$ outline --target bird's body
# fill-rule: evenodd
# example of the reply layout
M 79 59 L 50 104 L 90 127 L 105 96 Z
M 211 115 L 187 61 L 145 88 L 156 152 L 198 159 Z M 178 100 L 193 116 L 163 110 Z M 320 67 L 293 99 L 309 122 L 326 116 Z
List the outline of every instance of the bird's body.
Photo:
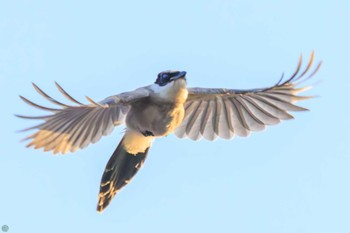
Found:
M 154 93 L 151 86 L 149 97 L 137 102 L 132 103 L 129 111 L 126 117 L 126 124 L 128 129 L 143 132 L 148 131 L 157 137 L 161 137 L 167 135 L 175 130 L 183 120 L 184 114 L 184 104 L 187 98 L 187 93 L 186 84 L 184 79 L 180 79 L 171 83 L 171 93 L 167 92 L 165 99 L 161 96 L 165 92 L 159 92 L 162 94 Z
M 173 132 L 181 123 L 184 117 L 185 112 L 184 107 L 187 97 L 187 93 L 186 84 L 184 79 L 180 79 L 171 83 L 170 90 L 164 90 L 161 92 L 153 92 L 154 87 L 149 86 L 150 96 L 134 103 L 130 104 L 130 109 L 126 116 L 125 123 L 127 127 L 127 130 L 124 137 L 124 145 L 128 152 L 132 154 L 143 152 L 150 147 L 152 141 L 157 137 L 163 137 Z M 165 99 L 162 95 L 166 95 Z
M 174 132 L 179 138 L 188 137 L 194 140 L 202 138 L 213 140 L 217 137 L 229 139 L 235 136 L 246 136 L 252 131 L 261 131 L 268 125 L 278 124 L 281 120 L 294 118 L 287 112 L 292 111 L 302 111 L 307 109 L 294 105 L 294 102 L 310 98 L 309 96 L 300 96 L 296 94 L 303 91 L 307 88 L 296 88 L 296 81 L 301 79 L 309 70 L 312 64 L 313 54 L 305 70 L 300 73 L 301 63 L 300 59 L 297 70 L 290 78 L 282 83 L 282 79 L 272 87 L 247 90 L 241 90 L 214 88 L 187 88 L 186 83 L 186 72 L 174 71 L 164 71 L 159 74 L 154 84 L 131 91 L 109 97 L 97 103 L 87 97 L 90 104 L 84 105 L 72 97 L 57 84 L 58 89 L 64 96 L 78 106 L 73 106 L 62 103 L 52 98 L 34 84 L 35 89 L 48 100 L 62 108 L 49 108 L 38 105 L 21 96 L 26 103 L 43 110 L 54 112 L 50 115 L 37 117 L 23 116 L 18 116 L 23 118 L 44 120 L 44 122 L 28 129 L 38 129 L 35 133 L 26 138 L 32 141 L 27 145 L 58 153 L 73 152 L 99 140 L 103 136 L 109 134 L 115 126 L 123 124 L 127 127 L 124 136 L 108 162 L 101 180 L 98 208 L 99 213 L 104 210 L 119 190 L 127 184 L 142 166 L 153 141 L 157 138 L 162 137 Z M 320 63 L 316 68 L 306 79 L 314 75 L 320 66 Z

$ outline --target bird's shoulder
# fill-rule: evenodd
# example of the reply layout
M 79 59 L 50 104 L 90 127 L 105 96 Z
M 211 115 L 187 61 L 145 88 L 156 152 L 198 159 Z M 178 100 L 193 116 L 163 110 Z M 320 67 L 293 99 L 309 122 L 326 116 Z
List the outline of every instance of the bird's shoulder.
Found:
M 146 86 L 138 88 L 132 91 L 124 92 L 114 95 L 108 97 L 101 101 L 100 104 L 117 105 L 121 104 L 128 105 L 133 103 L 144 99 L 149 97 L 153 91 L 151 87 L 151 85 L 147 86 Z

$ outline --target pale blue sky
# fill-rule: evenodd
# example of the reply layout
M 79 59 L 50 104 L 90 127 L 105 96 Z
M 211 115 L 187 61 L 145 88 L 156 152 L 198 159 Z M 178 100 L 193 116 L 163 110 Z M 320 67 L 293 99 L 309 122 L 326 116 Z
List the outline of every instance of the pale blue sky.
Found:
M 350 1 L 261 1 L 225 0 L 161 1 L 138 1 L 4 1 L 0 2 L 0 76 L 2 108 L 1 114 L 0 181 L 0 226 L 7 224 L 10 232 L 203 232 L 277 233 L 308 232 L 350 232 L 350 159 L 349 106 L 347 94 L 350 89 L 349 43 Z M 53 85 L 56 80 L 80 101 L 86 94 L 96 100 L 152 83 L 158 72 L 168 69 L 187 70 L 189 86 L 244 88 L 261 87 L 276 83 L 282 72 L 289 74 L 294 71 L 300 52 L 307 58 L 313 49 L 317 60 L 324 60 L 323 66 L 311 82 L 323 81 L 308 93 L 321 96 L 300 104 L 312 111 L 295 114 L 296 119 L 268 128 L 264 133 L 255 133 L 247 139 L 237 138 L 231 141 L 219 140 L 214 142 L 181 140 L 172 135 L 154 142 L 144 167 L 130 184 L 114 200 L 102 216 L 95 211 L 100 179 L 105 166 L 121 137 L 123 128 L 119 128 L 96 144 L 76 153 L 55 157 L 49 153 L 25 148 L 25 144 L 18 142 L 26 135 L 14 132 L 36 123 L 15 118 L 13 114 L 40 115 L 40 111 L 27 106 L 18 98 L 19 94 L 42 104 L 47 103 L 31 87 L 33 81 L 53 96 L 63 99 Z

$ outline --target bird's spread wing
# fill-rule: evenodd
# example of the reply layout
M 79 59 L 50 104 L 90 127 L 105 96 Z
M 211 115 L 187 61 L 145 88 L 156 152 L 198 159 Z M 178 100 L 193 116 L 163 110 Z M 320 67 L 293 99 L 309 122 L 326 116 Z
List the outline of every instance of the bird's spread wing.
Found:
M 188 88 L 189 94 L 188 99 L 185 105 L 185 117 L 182 123 L 175 132 L 178 137 L 182 138 L 186 136 L 193 140 L 197 140 L 203 137 L 209 140 L 213 140 L 218 136 L 222 138 L 229 139 L 236 135 L 246 137 L 250 131 L 260 131 L 264 129 L 266 125 L 273 125 L 278 123 L 282 120 L 286 120 L 294 117 L 287 112 L 292 111 L 303 111 L 307 109 L 294 105 L 295 102 L 313 97 L 311 96 L 299 96 L 297 94 L 311 87 L 297 87 L 297 85 L 314 75 L 320 67 L 321 61 L 317 66 L 314 71 L 310 71 L 313 61 L 314 54 L 312 54 L 308 64 L 305 69 L 301 72 L 302 57 L 300 56 L 299 64 L 294 74 L 288 79 L 283 82 L 283 75 L 278 83 L 271 87 L 247 90 L 220 89 L 204 88 Z
M 24 139 L 30 141 L 27 147 L 42 148 L 46 151 L 52 150 L 54 154 L 59 152 L 63 154 L 68 152 L 72 152 L 96 142 L 102 137 L 111 133 L 114 127 L 123 124 L 126 115 L 132 103 L 149 96 L 149 90 L 146 88 L 140 88 L 130 92 L 121 93 L 121 94 L 109 97 L 100 102 L 96 102 L 88 97 L 86 97 L 90 104 L 83 104 L 72 97 L 60 86 L 56 83 L 58 89 L 62 95 L 75 104 L 74 106 L 65 104 L 58 101 L 49 96 L 37 86 L 33 84 L 35 90 L 47 100 L 59 106 L 59 108 L 50 108 L 39 105 L 21 96 L 20 97 L 24 102 L 39 109 L 51 112 L 51 115 L 39 116 L 27 116 L 17 115 L 18 117 L 28 119 L 43 120 L 44 122 L 33 127 L 23 130 L 25 131 L 34 129 L 38 131 Z

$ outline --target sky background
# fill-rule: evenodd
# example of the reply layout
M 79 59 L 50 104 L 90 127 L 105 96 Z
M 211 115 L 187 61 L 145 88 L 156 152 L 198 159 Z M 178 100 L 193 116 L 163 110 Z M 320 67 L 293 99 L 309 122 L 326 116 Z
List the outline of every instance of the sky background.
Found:
M 212 232 L 268 233 L 317 232 L 350 232 L 350 163 L 349 102 L 346 96 L 350 89 L 349 43 L 350 1 L 285 1 L 214 0 L 140 1 L 32 1 L 0 1 L 0 96 L 1 100 L 0 171 L 0 226 L 7 224 L 10 232 Z M 44 113 L 26 105 L 18 97 L 19 93 L 35 102 L 50 105 L 30 86 L 33 81 L 45 91 L 60 100 L 65 100 L 55 88 L 54 81 L 59 82 L 68 92 L 81 101 L 88 95 L 95 100 L 150 84 L 154 81 L 158 72 L 169 69 L 187 70 L 188 86 L 240 88 L 264 87 L 275 83 L 284 71 L 288 76 L 295 70 L 300 52 L 306 59 L 314 49 L 316 61 L 323 60 L 324 64 L 310 83 L 322 82 L 307 93 L 321 96 L 299 104 L 312 110 L 295 114 L 295 119 L 270 127 L 262 133 L 254 133 L 248 138 L 194 142 L 188 139 L 180 140 L 173 135 L 155 141 L 143 168 L 129 185 L 119 193 L 102 215 L 95 211 L 101 176 L 108 160 L 122 136 L 123 127 L 118 128 L 109 136 L 81 151 L 63 156 L 58 156 L 27 148 L 19 141 L 28 134 L 15 132 L 32 125 L 36 122 L 15 118 L 13 114 L 38 115 Z

